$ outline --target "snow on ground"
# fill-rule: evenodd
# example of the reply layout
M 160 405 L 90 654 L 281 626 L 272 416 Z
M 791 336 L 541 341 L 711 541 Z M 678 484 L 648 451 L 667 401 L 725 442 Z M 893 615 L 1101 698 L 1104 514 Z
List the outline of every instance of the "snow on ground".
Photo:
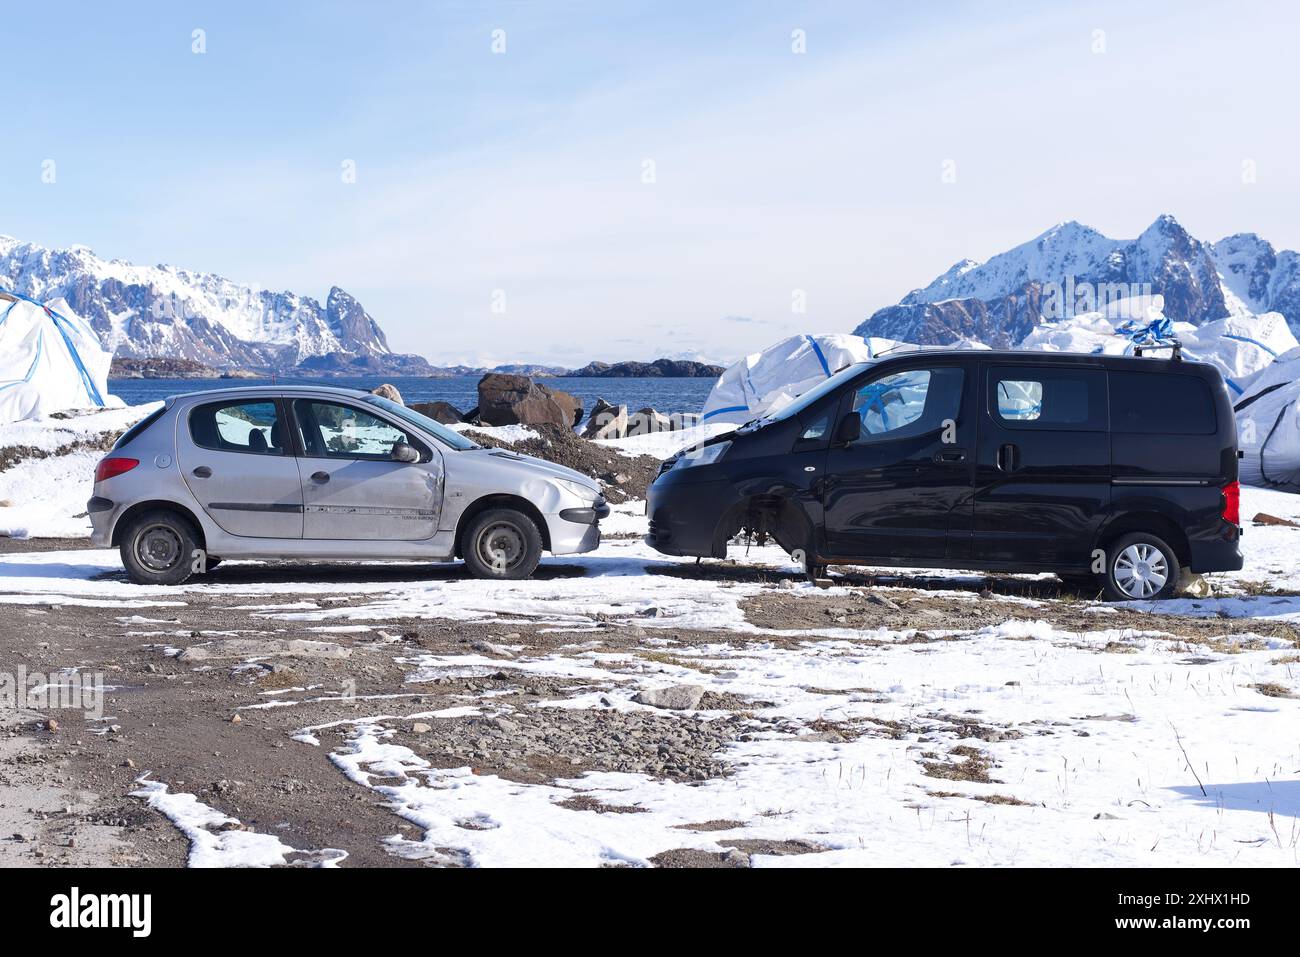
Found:
M 194 794 L 170 792 L 164 783 L 141 777 L 137 782 L 141 789 L 131 793 L 166 816 L 191 843 L 187 866 L 195 868 L 230 867 L 269 867 L 289 864 L 291 855 L 295 866 L 335 868 L 348 856 L 343 850 L 331 849 L 315 852 L 303 852 L 286 845 L 276 836 L 246 829 L 238 819 L 228 816 L 201 802 Z
M 753 856 L 759 866 L 988 866 L 1296 865 L 1300 824 L 1300 741 L 1280 729 L 1295 727 L 1300 701 L 1264 698 L 1248 684 L 1295 673 L 1269 656 L 1220 656 L 1210 665 L 1185 666 L 1177 642 L 1138 638 L 1130 655 L 1097 655 L 1115 633 L 1067 634 L 1033 622 L 1029 627 L 989 628 L 933 645 L 866 646 L 852 641 L 806 642 L 792 649 L 743 642 L 671 649 L 685 663 L 664 674 L 625 674 L 600 694 L 581 695 L 577 707 L 628 708 L 638 687 L 684 680 L 770 704 L 753 709 L 749 735 L 723 749 L 730 773 L 703 783 L 682 783 L 623 773 L 593 773 L 547 785 L 522 785 L 466 768 L 437 769 L 398 742 L 382 721 L 362 722 L 331 758 L 351 779 L 386 797 L 394 811 L 424 830 L 422 839 L 390 838 L 396 853 L 439 859 L 452 847 L 480 866 L 640 864 L 660 851 L 684 847 L 717 850 L 717 840 L 811 841 L 827 850 L 813 857 Z M 578 797 L 625 813 L 578 813 L 559 803 Z M 571 655 L 573 674 L 588 679 L 591 661 Z M 434 661 L 425 661 L 418 677 L 431 681 Z M 688 825 L 722 821 L 705 830 Z M 451 659 L 448 673 L 465 667 Z
M 296 582 L 241 573 L 234 582 L 151 589 L 125 583 L 110 550 L 0 555 L 0 592 L 29 601 L 184 601 L 199 592 L 274 596 L 252 612 L 283 628 L 345 627 L 393 618 L 539 623 L 553 632 L 557 645 L 543 653 L 394 654 L 412 694 L 441 677 L 503 673 L 567 678 L 577 683 L 554 698 L 519 707 L 668 715 L 685 720 L 719 720 L 727 711 L 667 712 L 636 703 L 636 692 L 688 682 L 729 700 L 748 701 L 743 735 L 722 749 L 725 776 L 690 783 L 605 771 L 533 786 L 462 768 L 435 768 L 403 743 L 391 700 L 365 702 L 324 752 L 344 775 L 373 791 L 420 832 L 388 839 L 394 853 L 478 864 L 641 864 L 663 850 L 686 848 L 716 852 L 718 841 L 759 842 L 751 860 L 759 866 L 906 865 L 1295 866 L 1300 858 L 1300 698 L 1300 655 L 1283 640 L 1254 637 L 1249 620 L 1223 620 L 1221 640 L 1193 644 L 1162 629 L 1110 629 L 1103 614 L 1092 631 L 1067 631 L 1033 617 L 990 625 L 927 632 L 836 626 L 770 630 L 745 621 L 743 599 L 778 589 L 796 599 L 851 595 L 850 588 L 655 573 L 685 564 L 662 559 L 638 541 L 610 541 L 590 555 L 546 561 L 578 570 L 522 582 L 482 582 L 438 566 L 410 565 L 411 577 L 314 581 L 307 567 Z M 1250 581 L 1292 582 L 1300 528 L 1249 529 L 1248 570 L 1230 579 L 1236 598 L 1166 602 L 1151 610 L 1206 610 L 1213 601 L 1232 614 L 1274 615 L 1273 601 L 1295 598 L 1247 593 Z M 155 786 L 146 796 L 189 834 L 199 860 L 280 862 L 292 849 L 231 837 L 178 794 L 169 806 Z M 509 707 L 484 697 L 417 717 L 431 723 L 477 713 L 510 715 Z M 1253 507 L 1286 517 L 1299 511 L 1287 498 L 1253 491 Z M 760 849 L 784 841 L 814 842 L 821 853 L 779 856 Z M 752 550 L 745 563 L 790 569 L 788 557 L 770 548 Z M 611 625 L 638 638 L 616 649 L 600 644 Z M 562 805 L 571 799 L 638 811 L 606 814 Z M 308 707 L 318 693 L 274 698 L 277 707 Z M 294 739 L 319 746 L 318 728 L 306 727 Z M 342 607 L 325 600 L 347 593 L 363 600 Z
M 161 401 L 142 405 L 68 413 L 66 418 L 43 417 L 16 422 L 0 424 L 0 446 L 25 446 L 51 452 L 69 444 L 107 432 L 123 431 L 161 406 Z
M 510 444 L 539 437 L 539 433 L 527 426 L 518 424 L 502 426 L 480 426 L 469 423 L 455 423 L 447 426 L 455 431 L 463 433 L 469 431 L 480 433 Z
M 648 455 L 660 459 L 666 459 L 685 448 L 696 446 L 709 438 L 735 429 L 735 424 L 705 424 L 680 430 L 654 432 L 617 439 L 592 440 L 597 444 L 608 447 L 628 456 Z
M 44 418 L 0 425 L 0 447 L 39 449 L 0 473 L 0 536 L 16 538 L 41 537 L 88 537 L 92 526 L 86 512 L 86 502 L 92 495 L 94 470 L 104 452 L 77 446 L 109 434 L 120 433 L 161 406 L 160 403 L 82 413 L 66 419 Z M 49 453 L 71 446 L 73 451 L 62 454 L 39 457 L 41 451 Z

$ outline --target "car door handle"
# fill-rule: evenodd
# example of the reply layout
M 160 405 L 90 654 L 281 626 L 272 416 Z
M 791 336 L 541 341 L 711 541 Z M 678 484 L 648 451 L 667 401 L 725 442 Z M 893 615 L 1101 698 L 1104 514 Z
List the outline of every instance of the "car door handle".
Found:
M 330 479 L 330 473 L 323 471 L 317 471 L 311 475 L 312 480 L 319 483 L 327 483 Z
M 958 463 L 964 461 L 966 457 L 966 451 L 963 449 L 943 449 L 936 453 L 933 460 L 937 463 Z
M 1007 472 L 1011 472 L 1017 469 L 1019 464 L 1019 451 L 1017 446 L 1013 444 L 1005 444 L 1000 446 L 997 455 L 997 467 L 1000 471 Z
M 206 466 L 198 466 L 193 469 L 192 473 L 195 477 L 202 478 L 207 478 L 212 475 L 212 471 L 210 467 Z

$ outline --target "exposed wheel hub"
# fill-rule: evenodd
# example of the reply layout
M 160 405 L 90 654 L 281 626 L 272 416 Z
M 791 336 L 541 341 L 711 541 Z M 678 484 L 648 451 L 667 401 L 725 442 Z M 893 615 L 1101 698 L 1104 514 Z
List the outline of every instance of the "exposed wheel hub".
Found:
M 1169 570 L 1165 557 L 1160 550 L 1149 544 L 1139 542 L 1128 546 L 1115 559 L 1113 577 L 1118 588 L 1131 598 L 1149 598 L 1162 590 L 1168 580 Z

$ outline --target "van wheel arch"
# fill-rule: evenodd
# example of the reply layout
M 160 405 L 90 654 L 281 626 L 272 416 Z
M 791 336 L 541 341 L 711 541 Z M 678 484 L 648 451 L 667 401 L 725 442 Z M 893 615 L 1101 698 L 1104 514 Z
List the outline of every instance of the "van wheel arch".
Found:
M 532 519 L 541 534 L 542 546 L 545 551 L 551 551 L 551 544 L 548 526 L 542 514 L 533 503 L 519 496 L 503 493 L 487 495 L 477 499 L 465 508 L 458 520 L 454 540 L 454 557 L 463 559 L 463 539 L 465 531 L 479 514 L 491 508 L 510 508 L 518 510 Z
M 1110 546 L 1123 536 L 1135 532 L 1147 532 L 1158 536 L 1173 550 L 1180 564 L 1185 567 L 1190 565 L 1191 557 L 1190 545 L 1184 531 L 1171 519 L 1157 512 L 1129 512 L 1116 517 L 1104 526 L 1098 536 L 1095 547 L 1107 552 L 1108 561 Z
M 746 531 L 754 535 L 762 545 L 769 537 L 790 554 L 802 548 L 808 561 L 812 559 L 816 551 L 815 525 L 802 508 L 788 496 L 776 494 L 760 494 L 746 497 L 727 510 L 720 519 L 715 529 L 713 544 L 714 558 L 725 558 L 728 544 L 737 533 Z

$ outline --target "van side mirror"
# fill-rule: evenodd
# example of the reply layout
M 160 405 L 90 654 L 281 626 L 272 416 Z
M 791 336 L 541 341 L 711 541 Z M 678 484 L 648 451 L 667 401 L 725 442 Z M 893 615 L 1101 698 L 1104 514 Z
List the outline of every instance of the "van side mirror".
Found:
M 393 445 L 390 456 L 393 461 L 409 464 L 413 464 L 418 463 L 421 459 L 420 453 L 412 446 L 406 443 L 398 442 Z
M 858 441 L 861 435 L 861 418 L 857 412 L 847 412 L 840 421 L 836 431 L 835 437 L 836 443 L 847 445 Z

